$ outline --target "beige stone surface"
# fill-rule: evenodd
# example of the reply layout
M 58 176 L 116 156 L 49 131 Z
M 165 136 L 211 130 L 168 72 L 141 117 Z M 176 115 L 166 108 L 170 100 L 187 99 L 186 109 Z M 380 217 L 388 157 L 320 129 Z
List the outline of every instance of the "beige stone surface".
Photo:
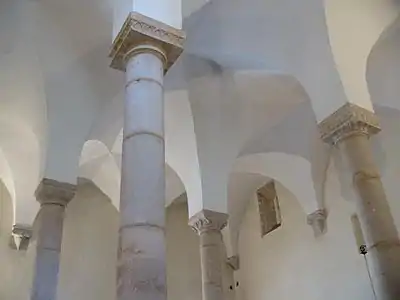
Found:
M 131 12 L 127 18 L 119 33 L 116 37 L 113 43 L 110 55 L 112 59 L 111 67 L 120 70 L 125 70 L 126 56 L 134 49 L 138 46 L 145 45 L 151 45 L 156 46 L 161 55 L 165 57 L 165 69 L 167 70 L 172 66 L 183 51 L 183 43 L 185 39 L 185 36 L 182 30 L 177 29 L 163 23 L 141 14 L 137 12 Z M 142 51 L 139 47 L 137 51 Z
M 372 150 L 368 136 L 364 134 L 350 136 L 344 139 L 339 143 L 339 147 L 352 172 L 354 187 L 357 193 L 356 201 L 357 213 L 366 242 L 369 254 L 367 254 L 372 264 L 376 287 L 378 295 L 382 300 L 392 300 L 400 298 L 400 272 L 398 271 L 400 267 L 400 243 L 399 236 L 381 178 L 380 173 L 374 161 Z
M 394 300 L 400 297 L 400 244 L 399 236 L 381 178 L 380 172 L 375 161 L 370 140 L 371 135 L 378 133 L 380 129 L 377 116 L 373 112 L 348 103 L 319 124 L 324 141 L 337 145 L 343 158 L 351 173 L 354 187 L 357 196 L 355 200 L 357 213 L 365 239 L 375 280 L 376 289 L 379 299 L 386 300 Z
M 378 119 L 374 112 L 371 111 L 351 103 L 347 103 L 341 107 L 331 115 L 321 122 L 319 123 L 319 127 L 322 139 L 326 142 L 332 144 L 337 144 L 342 139 L 348 136 L 362 132 L 369 136 L 377 133 L 380 131 L 380 127 Z
M 159 55 L 155 54 L 151 47 L 145 47 L 142 52 L 138 52 L 130 56 L 126 66 L 126 84 L 124 114 L 124 136 L 122 148 L 120 218 L 117 272 L 117 300 L 129 300 L 133 298 L 140 300 L 163 300 L 167 299 L 166 274 L 165 214 L 165 158 L 164 125 L 163 62 Z
M 37 225 L 37 230 L 36 234 L 37 238 L 35 263 L 32 288 L 31 293 L 31 300 L 55 299 L 57 294 L 58 279 L 64 220 L 65 216 L 65 208 L 75 195 L 76 190 L 76 186 L 68 183 L 59 182 L 55 180 L 45 178 L 41 181 L 36 192 L 36 196 L 41 205 L 36 221 Z
M 228 215 L 223 213 L 207 210 L 203 210 L 196 214 L 189 220 L 189 225 L 200 235 L 200 252 L 202 276 L 202 288 L 203 300 L 220 300 L 224 298 L 223 279 L 223 267 L 226 263 L 226 257 L 223 253 L 223 243 L 221 230 L 227 225 Z

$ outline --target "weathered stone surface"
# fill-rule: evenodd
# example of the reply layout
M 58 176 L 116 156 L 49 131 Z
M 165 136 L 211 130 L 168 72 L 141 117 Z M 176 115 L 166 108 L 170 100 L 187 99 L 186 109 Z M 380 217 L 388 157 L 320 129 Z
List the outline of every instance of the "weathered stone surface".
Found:
M 400 267 L 400 242 L 397 230 L 386 195 L 377 166 L 375 164 L 368 135 L 353 135 L 341 141 L 338 146 L 347 163 L 350 167 L 353 177 L 353 184 L 358 196 L 356 200 L 357 213 L 365 239 L 366 245 L 376 281 L 375 283 L 379 299 L 388 300 L 398 299 L 400 296 L 400 272 L 398 271 Z
M 170 26 L 146 16 L 136 12 L 131 12 L 113 43 L 110 55 L 112 59 L 111 67 L 120 70 L 125 70 L 127 60 L 132 56 L 132 51 L 143 52 L 142 45 L 153 45 L 156 53 L 161 56 L 164 62 L 165 72 L 173 65 L 182 52 L 185 36 L 183 31 Z M 149 50 L 143 50 L 146 52 Z
M 117 274 L 117 300 L 166 300 L 167 296 L 166 282 L 165 215 L 165 160 L 163 94 L 163 76 L 164 70 L 162 58 L 148 46 L 144 46 L 141 52 L 137 52 L 129 58 L 126 67 L 126 89 L 124 131 L 122 162 L 119 243 Z
M 357 193 L 356 202 L 357 213 L 365 240 L 375 279 L 377 293 L 380 300 L 392 300 L 399 299 L 400 294 L 400 243 L 398 233 L 385 192 L 378 169 L 375 163 L 369 139 L 370 135 L 374 134 L 380 131 L 377 117 L 374 113 L 352 104 L 346 104 L 319 125 L 321 131 L 322 139 L 326 142 L 337 145 L 352 174 L 354 188 Z
M 213 230 L 216 231 L 220 231 L 227 226 L 228 214 L 213 211 L 209 210 L 202 210 L 191 218 L 189 221 L 189 225 L 199 234 L 204 232 Z
M 356 105 L 349 103 L 347 103 L 319 124 L 319 128 L 322 140 L 330 144 L 336 144 L 341 140 L 349 136 L 356 134 L 364 134 L 368 136 L 378 133 L 380 129 L 379 121 L 375 113 Z
M 274 180 L 266 184 L 257 190 L 258 208 L 259 208 L 261 231 L 261 235 L 264 236 L 282 226 L 282 218 L 279 204 L 279 200 L 277 194 Z
M 63 227 L 66 206 L 72 199 L 75 195 L 76 190 L 76 186 L 68 183 L 59 182 L 55 180 L 47 179 L 43 179 L 36 191 L 37 200 L 42 204 L 37 219 L 38 226 L 37 239 L 37 244 L 33 282 L 31 293 L 31 300 L 55 300 L 57 293 L 58 278 Z
M 36 198 L 39 203 L 43 204 L 54 204 L 66 206 L 73 198 L 76 192 L 76 185 L 71 184 L 57 181 L 52 179 L 44 178 L 40 183 L 35 193 Z
M 220 300 L 224 297 L 222 272 L 222 268 L 224 260 L 222 248 L 223 244 L 221 230 L 227 225 L 228 215 L 223 213 L 207 210 L 202 210 L 189 220 L 189 225 L 200 235 L 200 255 L 201 259 L 202 281 L 203 300 Z

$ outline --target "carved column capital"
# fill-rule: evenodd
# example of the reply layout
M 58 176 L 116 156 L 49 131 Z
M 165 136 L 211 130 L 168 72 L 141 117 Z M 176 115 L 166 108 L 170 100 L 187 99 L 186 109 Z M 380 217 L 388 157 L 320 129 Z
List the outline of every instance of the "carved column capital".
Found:
M 202 210 L 189 219 L 189 224 L 193 230 L 199 234 L 210 231 L 220 231 L 227 226 L 228 214 L 213 211 L 209 210 Z
M 131 12 L 128 16 L 119 33 L 114 40 L 111 50 L 110 57 L 112 58 L 111 67 L 118 70 L 124 71 L 125 67 L 126 59 L 136 53 L 149 51 L 161 55 L 165 64 L 165 72 L 172 66 L 183 51 L 183 45 L 185 38 L 184 32 L 161 22 L 136 12 Z
M 15 224 L 12 228 L 10 244 L 11 248 L 18 250 L 25 250 L 28 248 L 30 239 L 31 239 L 33 230 L 31 226 L 27 225 L 19 224 Z
M 322 140 L 327 143 L 335 145 L 342 140 L 350 136 L 355 135 L 364 134 L 369 136 L 377 133 L 381 130 L 380 128 L 379 121 L 375 113 L 371 111 L 351 103 L 347 103 L 320 123 L 318 124 Z
M 57 181 L 52 179 L 44 178 L 40 183 L 35 193 L 36 198 L 38 202 L 42 205 L 51 204 L 65 206 L 72 200 L 75 195 L 76 191 L 76 185 L 71 184 Z
M 324 209 L 319 209 L 314 212 L 308 215 L 307 218 L 307 224 L 311 226 L 313 230 L 315 237 L 318 237 L 326 233 L 327 229 L 327 217 L 328 215 L 326 210 Z

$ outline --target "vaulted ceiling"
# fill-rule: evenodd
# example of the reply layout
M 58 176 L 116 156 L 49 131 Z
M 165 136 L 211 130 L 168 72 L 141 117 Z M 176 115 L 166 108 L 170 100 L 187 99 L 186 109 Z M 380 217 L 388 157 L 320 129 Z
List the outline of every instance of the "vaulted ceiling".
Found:
M 241 185 L 236 182 L 241 171 L 292 183 L 292 177 L 303 172 L 313 195 L 303 207 L 317 207 L 322 200 L 324 175 L 329 159 L 329 150 L 319 139 L 316 124 L 351 97 L 363 98 L 370 91 L 373 104 L 400 109 L 397 99 L 399 73 L 398 63 L 398 7 L 388 0 L 349 1 L 295 0 L 217 0 L 209 2 L 202 0 L 183 0 L 184 29 L 187 35 L 184 53 L 166 76 L 166 126 L 167 204 L 186 190 L 192 214 L 202 204 L 220 210 L 227 209 L 229 195 L 241 195 L 238 191 L 251 191 L 261 178 L 244 175 Z M 0 174 L 14 201 L 15 223 L 32 223 L 37 211 L 33 193 L 42 175 L 62 181 L 75 182 L 77 175 L 92 180 L 108 195 L 113 203 L 118 207 L 123 103 L 123 74 L 109 68 L 108 55 L 112 37 L 112 0 L 1 0 L 0 9 Z M 285 155 L 296 171 L 277 176 L 279 165 L 274 158 Z M 273 155 L 262 159 L 270 163 L 262 170 L 248 169 L 258 160 L 261 153 Z M 350 52 L 346 44 L 352 38 L 361 42 Z M 242 170 L 234 170 L 241 157 L 248 160 Z M 342 14 L 347 5 L 353 8 L 351 16 Z M 352 29 L 341 36 L 345 25 Z M 363 59 L 352 63 L 359 53 Z

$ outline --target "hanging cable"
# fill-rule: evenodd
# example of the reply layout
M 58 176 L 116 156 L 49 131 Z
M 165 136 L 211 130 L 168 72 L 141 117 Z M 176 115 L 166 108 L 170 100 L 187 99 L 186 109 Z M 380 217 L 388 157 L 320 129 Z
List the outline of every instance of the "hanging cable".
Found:
M 372 278 L 369 266 L 368 261 L 366 257 L 366 255 L 368 252 L 366 245 L 361 245 L 359 251 L 360 249 L 360 254 L 362 254 L 363 255 L 366 267 L 369 279 L 371 288 L 374 296 L 374 299 L 377 300 L 377 296 L 375 290 Z

